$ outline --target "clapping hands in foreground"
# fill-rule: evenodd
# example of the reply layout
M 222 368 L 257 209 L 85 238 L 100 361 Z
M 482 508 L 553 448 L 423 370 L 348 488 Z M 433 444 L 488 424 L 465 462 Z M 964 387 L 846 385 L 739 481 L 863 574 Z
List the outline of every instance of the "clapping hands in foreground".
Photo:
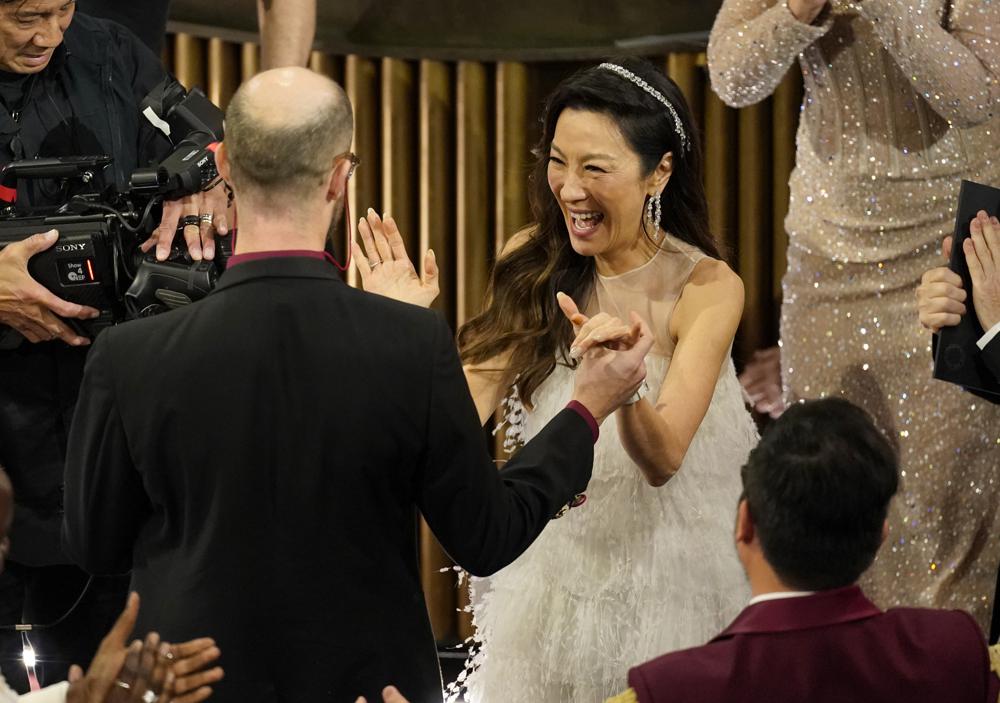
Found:
M 383 703 L 410 703 L 394 686 L 388 686 L 383 690 L 382 695 Z M 359 697 L 355 703 L 367 703 L 367 700 L 363 697 Z
M 201 703 L 213 694 L 210 685 L 222 679 L 224 671 L 219 667 L 208 668 L 221 654 L 211 639 L 203 638 L 177 645 L 161 642 L 157 633 L 150 633 L 144 641 L 136 640 L 126 646 L 138 616 L 139 596 L 132 592 L 124 610 L 99 647 L 88 670 L 84 673 L 81 667 L 74 665 L 69 674 L 70 685 L 66 697 L 67 703 Z
M 981 210 L 970 224 L 970 237 L 963 241 L 963 251 L 972 281 L 972 302 L 980 325 L 986 332 L 1000 321 L 1000 221 Z M 935 334 L 943 327 L 957 325 L 967 310 L 966 305 L 968 294 L 959 275 L 945 265 L 926 271 L 917 290 L 917 297 L 920 323 Z M 952 237 L 946 237 L 942 246 L 942 258 L 947 262 L 951 255 Z

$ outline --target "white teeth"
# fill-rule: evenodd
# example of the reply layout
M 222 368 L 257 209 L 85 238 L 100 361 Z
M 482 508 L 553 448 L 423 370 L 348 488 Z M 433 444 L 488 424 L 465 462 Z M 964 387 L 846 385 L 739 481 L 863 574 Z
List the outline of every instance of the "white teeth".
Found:
M 596 212 L 590 212 L 588 213 L 570 213 L 575 227 L 582 230 L 587 230 L 595 228 L 603 218 L 603 214 Z

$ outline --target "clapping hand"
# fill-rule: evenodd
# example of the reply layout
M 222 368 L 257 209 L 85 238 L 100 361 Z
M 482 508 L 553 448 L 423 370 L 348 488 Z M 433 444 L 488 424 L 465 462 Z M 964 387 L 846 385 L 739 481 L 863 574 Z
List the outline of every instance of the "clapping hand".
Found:
M 988 331 L 1000 321 L 1000 221 L 995 217 L 988 216 L 986 212 L 980 211 L 970 225 L 971 236 L 962 243 L 972 282 L 972 291 L 973 303 L 977 317 L 984 331 Z
M 811 24 L 822 11 L 827 4 L 827 0 L 788 0 L 787 5 L 793 16 L 798 20 L 806 24 Z
M 85 675 L 78 665 L 71 668 L 69 676 L 70 685 L 66 697 L 67 703 L 170 703 L 174 676 L 169 670 L 168 645 L 160 642 L 157 634 L 151 633 L 144 642 L 134 641 L 126 648 L 125 643 L 135 625 L 140 601 L 136 593 L 131 593 L 126 607 L 112 628 L 102 641 Z
M 957 325 L 966 311 L 965 303 L 967 296 L 961 277 L 947 266 L 939 266 L 924 273 L 916 292 L 920 323 L 927 329 L 935 333 L 939 332 L 942 327 Z M 943 242 L 942 251 L 943 258 L 947 261 L 950 257 L 952 246 L 952 237 L 946 237 Z
M 985 211 L 980 211 L 970 224 L 970 237 L 963 241 L 963 249 L 972 282 L 972 300 L 978 320 L 983 330 L 987 331 L 1000 322 L 1000 221 L 995 217 L 989 217 Z M 919 318 L 924 327 L 936 333 L 943 327 L 957 325 L 966 311 L 967 293 L 964 289 L 961 277 L 945 265 L 925 272 L 917 291 Z M 942 254 L 946 261 L 951 257 L 952 237 L 946 237 L 943 243 Z
M 387 686 L 382 693 L 383 703 L 410 703 L 394 686 Z M 363 697 L 359 697 L 355 703 L 367 703 L 367 700 Z
M 218 666 L 208 667 L 220 657 L 221 653 L 213 640 L 209 638 L 200 638 L 170 647 L 170 655 L 173 661 L 171 669 L 174 678 L 172 703 L 199 703 L 212 696 L 211 684 L 216 683 L 224 677 L 224 670 Z
M 205 669 L 221 655 L 212 639 L 203 638 L 176 645 L 161 642 L 157 633 L 149 633 L 144 641 L 135 640 L 126 648 L 126 642 L 135 625 L 139 607 L 139 596 L 132 592 L 123 612 L 102 642 L 86 674 L 76 664 L 70 669 L 67 703 L 200 703 L 213 694 L 209 684 L 219 681 L 223 675 L 222 668 Z
M 785 409 L 782 394 L 780 347 L 771 347 L 766 349 L 755 351 L 751 359 L 745 366 L 738 379 L 746 392 L 754 409 L 758 412 L 776 419 Z
M 359 272 L 364 290 L 397 300 L 428 308 L 439 294 L 439 273 L 434 252 L 428 249 L 424 259 L 422 277 L 418 276 L 414 267 L 407 255 L 403 239 L 393 218 L 387 216 L 384 220 L 373 210 L 369 209 L 366 217 L 358 221 L 363 245 L 352 242 L 353 261 Z

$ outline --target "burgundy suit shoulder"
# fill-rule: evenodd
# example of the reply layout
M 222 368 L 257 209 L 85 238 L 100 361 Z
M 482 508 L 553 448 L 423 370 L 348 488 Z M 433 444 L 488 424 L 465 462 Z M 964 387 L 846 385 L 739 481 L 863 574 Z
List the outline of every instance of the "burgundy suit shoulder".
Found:
M 857 703 L 965 701 L 979 703 L 996 701 L 997 679 L 991 671 L 986 642 L 976 622 L 966 612 L 899 608 L 862 619 L 809 628 L 748 632 L 722 637 L 706 645 L 663 655 L 629 671 L 629 683 L 641 703 L 739 703 L 755 701 L 808 701 L 816 703 L 850 700 Z
M 691 700 L 682 691 L 700 692 L 703 701 L 727 701 L 729 688 L 737 684 L 740 678 L 736 674 L 735 662 L 738 656 L 733 639 L 711 642 L 705 645 L 665 654 L 630 670 L 628 678 L 629 686 L 635 690 L 640 703 L 651 703 L 668 700 L 684 701 Z M 668 698 L 667 691 L 671 692 Z

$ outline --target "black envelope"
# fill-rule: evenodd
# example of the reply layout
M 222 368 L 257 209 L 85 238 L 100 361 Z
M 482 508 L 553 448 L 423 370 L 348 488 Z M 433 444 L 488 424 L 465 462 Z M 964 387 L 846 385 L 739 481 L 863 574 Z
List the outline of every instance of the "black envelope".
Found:
M 969 294 L 965 302 L 967 312 L 956 326 L 943 328 L 937 340 L 934 359 L 934 378 L 958 384 L 971 391 L 990 396 L 1000 396 L 1000 384 L 980 359 L 980 350 L 975 343 L 985 334 L 977 319 L 972 301 L 972 283 L 963 251 L 963 243 L 970 235 L 969 224 L 979 211 L 984 209 L 990 216 L 1000 216 L 1000 189 L 964 180 L 961 184 L 949 268 L 962 276 L 964 290 Z

